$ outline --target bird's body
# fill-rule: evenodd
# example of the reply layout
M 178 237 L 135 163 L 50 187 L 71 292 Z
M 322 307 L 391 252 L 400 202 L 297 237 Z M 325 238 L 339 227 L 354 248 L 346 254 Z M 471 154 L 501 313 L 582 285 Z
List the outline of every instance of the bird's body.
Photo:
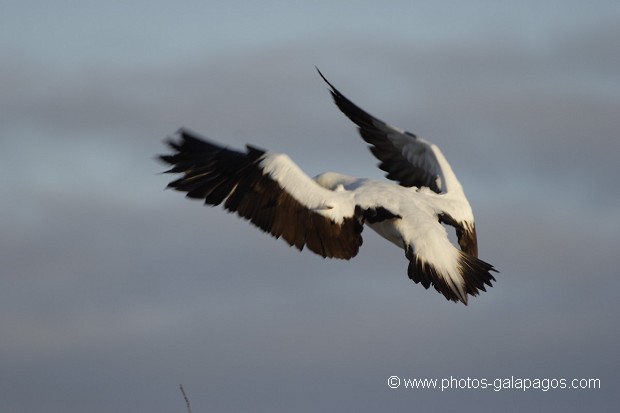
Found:
M 412 134 L 388 125 L 365 112 L 348 100 L 323 77 L 329 85 L 336 104 L 359 127 L 361 135 L 371 146 L 372 153 L 383 162 L 379 166 L 388 173 L 387 177 L 400 183 L 365 179 L 329 172 L 310 178 L 287 155 L 265 151 L 248 145 L 246 153 L 235 151 L 198 138 L 186 130 L 179 131 L 180 143 L 168 142 L 177 153 L 160 157 L 173 166 L 168 172 L 185 174 L 168 186 L 187 193 L 187 197 L 202 199 L 208 204 L 217 205 L 223 202 L 225 208 L 249 220 L 263 230 L 283 239 L 301 250 L 305 247 L 324 257 L 348 259 L 356 255 L 362 242 L 361 234 L 364 223 L 388 241 L 403 249 L 409 261 L 408 274 L 411 279 L 427 288 L 431 285 L 449 300 L 467 303 L 467 295 L 476 295 L 487 286 L 491 286 L 493 266 L 479 259 L 473 213 L 462 187 L 439 148 Z M 460 251 L 449 239 L 446 229 L 442 223 L 456 228 Z

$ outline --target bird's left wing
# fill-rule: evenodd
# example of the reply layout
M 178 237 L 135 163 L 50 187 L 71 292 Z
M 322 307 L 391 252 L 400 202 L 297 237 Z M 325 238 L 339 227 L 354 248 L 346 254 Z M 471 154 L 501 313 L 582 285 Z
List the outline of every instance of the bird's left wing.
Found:
M 160 159 L 173 166 L 166 172 L 184 174 L 178 179 L 170 182 L 169 187 L 186 193 L 186 197 L 204 200 L 205 204 L 214 205 L 224 204 L 224 208 L 231 212 L 235 212 L 261 229 L 277 238 L 281 237 L 301 250 L 306 246 L 312 251 L 324 257 L 349 259 L 356 255 L 362 242 L 361 234 L 363 225 L 362 212 L 356 206 L 350 193 L 331 191 L 320 186 L 309 177 L 287 155 L 271 153 L 248 145 L 246 152 L 236 151 L 202 139 L 187 130 L 177 132 L 177 139 L 169 139 L 168 144 L 174 153 L 167 155 L 161 155 Z

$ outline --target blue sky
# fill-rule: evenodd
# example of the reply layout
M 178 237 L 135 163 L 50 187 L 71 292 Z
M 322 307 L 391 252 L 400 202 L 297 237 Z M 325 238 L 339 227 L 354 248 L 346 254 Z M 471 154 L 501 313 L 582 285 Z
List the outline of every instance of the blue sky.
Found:
M 289 411 L 466 410 L 606 411 L 618 403 L 618 273 L 617 266 L 620 196 L 617 184 L 620 122 L 620 7 L 616 2 L 544 1 L 326 2 L 2 1 L 0 17 L 0 128 L 2 139 L 0 193 L 0 406 L 3 411 L 35 412 L 184 411 L 178 384 L 183 383 L 196 411 Z M 288 154 L 311 175 L 327 170 L 377 178 L 383 176 L 352 125 L 334 106 L 314 64 L 349 98 L 380 118 L 438 143 L 461 179 L 476 214 L 481 257 L 500 269 L 495 286 L 463 308 L 407 280 L 405 254 L 366 230 L 361 254 L 349 262 L 329 261 L 292 249 L 218 208 L 206 208 L 164 188 L 170 178 L 154 159 L 167 135 L 183 125 L 233 147 L 250 143 Z M 600 378 L 602 389 L 541 391 L 423 390 L 388 389 L 388 376 L 441 378 Z

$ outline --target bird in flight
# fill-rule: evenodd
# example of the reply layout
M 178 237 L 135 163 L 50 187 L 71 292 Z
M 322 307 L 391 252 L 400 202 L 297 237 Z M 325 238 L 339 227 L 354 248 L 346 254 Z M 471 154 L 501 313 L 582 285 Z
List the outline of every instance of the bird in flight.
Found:
M 182 174 L 179 178 L 169 183 L 168 187 L 185 193 L 188 198 L 199 199 L 212 206 L 223 204 L 224 208 L 248 220 L 262 230 L 301 250 L 305 247 L 324 258 L 349 259 L 356 256 L 362 243 L 362 228 L 366 225 L 390 242 L 403 249 L 409 262 L 407 272 L 409 278 L 427 289 L 431 286 L 449 300 L 467 304 L 468 295 L 476 296 L 495 280 L 491 272 L 497 272 L 494 267 L 478 258 L 477 238 L 473 212 L 461 185 L 445 157 L 437 146 L 411 133 L 388 124 L 374 117 L 357 106 L 336 89 L 317 68 L 319 74 L 327 84 L 336 105 L 357 127 L 362 138 L 370 145 L 369 149 L 380 162 L 378 166 L 392 182 L 353 177 L 328 171 L 311 179 L 287 155 L 268 151 L 249 145 L 243 151 L 231 149 L 201 137 L 186 129 L 181 129 L 166 141 L 173 153 L 159 156 L 161 160 L 172 166 L 166 173 Z M 459 249 L 451 242 L 444 224 L 455 228 Z

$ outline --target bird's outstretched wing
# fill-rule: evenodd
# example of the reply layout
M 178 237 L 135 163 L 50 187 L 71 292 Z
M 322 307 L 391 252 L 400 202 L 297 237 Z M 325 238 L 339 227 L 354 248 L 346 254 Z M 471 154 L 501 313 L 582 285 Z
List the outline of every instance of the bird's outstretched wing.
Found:
M 334 192 L 321 187 L 309 177 L 286 155 L 271 153 L 248 145 L 245 152 L 233 150 L 202 139 L 187 130 L 181 130 L 167 142 L 174 153 L 167 155 L 161 155 L 160 159 L 173 166 L 166 173 L 181 173 L 182 177 L 171 182 L 168 187 L 184 192 L 188 198 L 203 199 L 206 204 L 217 205 L 224 203 L 224 208 L 239 215 L 275 237 L 280 237 L 301 250 L 306 246 L 312 251 L 324 257 L 349 259 L 356 255 L 362 242 L 363 212 L 356 207 L 352 197 L 346 192 Z
M 380 161 L 379 168 L 387 172 L 386 177 L 397 182 L 403 187 L 427 187 L 438 194 L 446 191 L 442 169 L 435 154 L 433 145 L 411 133 L 390 125 L 376 118 L 360 108 L 343 95 L 340 91 L 333 86 L 317 68 L 318 73 L 329 86 L 333 99 L 340 110 L 358 126 L 360 134 L 364 140 L 370 144 L 370 149 L 374 156 Z

